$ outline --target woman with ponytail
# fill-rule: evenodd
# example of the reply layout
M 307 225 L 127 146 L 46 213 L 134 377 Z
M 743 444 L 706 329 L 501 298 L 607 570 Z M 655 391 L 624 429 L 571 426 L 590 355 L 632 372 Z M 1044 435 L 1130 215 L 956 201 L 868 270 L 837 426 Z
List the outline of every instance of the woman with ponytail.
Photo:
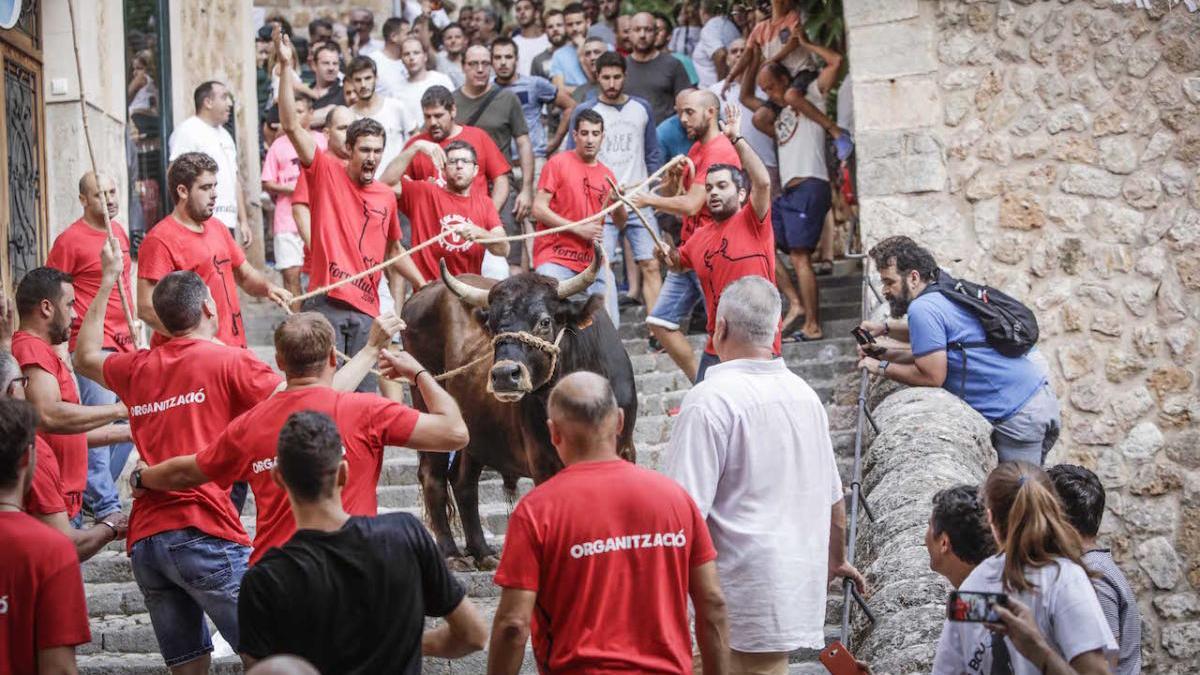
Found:
M 990 473 L 981 491 L 998 553 L 979 564 L 960 586 L 959 591 L 1005 593 L 1013 601 L 1007 611 L 997 610 L 1004 622 L 991 624 L 946 621 L 938 646 L 933 672 L 940 675 L 1012 673 L 1110 673 L 1109 657 L 1116 655 L 1117 647 L 1081 560 L 1081 540 L 1064 514 L 1048 476 L 1039 467 L 1023 462 L 1004 462 Z

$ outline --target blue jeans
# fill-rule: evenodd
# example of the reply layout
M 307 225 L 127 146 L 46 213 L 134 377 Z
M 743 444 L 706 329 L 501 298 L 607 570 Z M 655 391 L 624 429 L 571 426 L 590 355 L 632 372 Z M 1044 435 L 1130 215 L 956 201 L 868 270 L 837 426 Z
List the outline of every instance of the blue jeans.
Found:
M 84 504 L 98 520 L 121 509 L 118 492 L 115 482 L 119 477 L 133 448 L 133 443 L 124 442 L 107 446 L 89 448 L 87 482 L 83 498 Z M 76 374 L 81 404 L 91 406 L 112 404 L 118 400 L 116 395 L 101 385 L 80 374 Z
M 702 289 L 694 271 L 689 270 L 682 273 L 668 271 L 655 304 L 646 320 L 648 324 L 656 325 L 671 330 L 679 330 L 681 321 L 690 316 L 695 305 L 703 299 Z
M 647 231 L 646 227 L 635 213 L 629 212 L 625 230 L 619 230 L 610 217 L 605 220 L 603 237 L 604 249 L 611 265 L 620 252 L 620 239 L 622 235 L 629 241 L 635 261 L 655 259 L 655 248 L 653 236 Z M 659 234 L 657 223 L 652 209 L 646 207 L 643 211 L 655 234 Z
M 615 328 L 619 326 L 618 294 L 610 266 L 603 266 L 602 271 L 586 291 L 586 295 L 599 294 L 604 296 L 606 310 Z M 562 281 L 573 277 L 578 273 L 566 267 L 555 263 L 546 262 L 534 269 L 536 273 Z
M 237 609 L 240 584 L 247 567 L 251 548 L 207 535 L 194 527 L 163 532 L 137 541 L 131 549 L 131 560 L 135 580 L 144 596 L 160 651 L 168 667 L 181 665 L 210 653 L 213 647 L 204 614 L 208 615 L 227 642 L 236 650 L 239 639 Z

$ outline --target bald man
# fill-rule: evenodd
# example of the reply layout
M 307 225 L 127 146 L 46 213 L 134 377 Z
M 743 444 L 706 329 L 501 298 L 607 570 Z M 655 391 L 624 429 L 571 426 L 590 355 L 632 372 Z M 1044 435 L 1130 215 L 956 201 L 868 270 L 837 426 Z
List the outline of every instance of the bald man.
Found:
M 288 655 L 271 656 L 259 662 L 247 671 L 247 675 L 320 675 L 318 671 L 307 661 L 299 657 Z
M 725 604 L 715 570 L 715 554 L 708 531 L 695 504 L 676 482 L 618 458 L 616 441 L 624 419 L 608 380 L 594 373 L 577 372 L 563 378 L 552 391 L 548 405 L 550 439 L 566 467 L 551 480 L 540 484 L 519 502 L 510 520 L 503 555 L 495 580 L 503 589 L 491 636 L 488 671 L 492 675 L 518 674 L 531 625 L 536 661 L 545 672 L 693 672 L 687 603 L 689 596 L 695 608 L 697 637 L 706 675 L 728 673 L 728 652 Z
M 129 242 L 124 226 L 115 220 L 119 211 L 117 182 L 109 175 L 87 172 L 79 179 L 79 201 L 83 210 L 82 216 L 66 228 L 55 240 L 45 265 L 70 275 L 75 294 L 75 310 L 78 317 L 84 316 L 99 288 L 102 274 L 100 251 L 108 237 L 105 216 L 111 221 L 125 260 L 122 276 L 125 292 L 129 293 L 132 288 L 130 281 Z M 83 494 L 83 505 L 100 521 L 120 510 L 121 506 L 115 481 L 123 469 L 133 446 L 127 441 L 88 448 L 86 489 Z M 108 352 L 126 352 L 135 350 L 135 341 L 122 308 L 119 295 L 114 293 L 109 299 L 105 315 L 103 348 Z M 87 406 L 111 405 L 117 402 L 115 394 L 82 375 L 77 375 L 80 403 Z M 74 353 L 80 322 L 72 320 L 69 341 L 69 351 Z
M 628 94 L 642 98 L 650 102 L 655 118 L 655 124 L 661 123 L 673 114 L 673 105 L 675 95 L 692 84 L 682 63 L 670 53 L 655 46 L 655 18 L 646 11 L 633 16 L 631 27 L 633 50 L 627 61 L 627 75 L 626 90 Z

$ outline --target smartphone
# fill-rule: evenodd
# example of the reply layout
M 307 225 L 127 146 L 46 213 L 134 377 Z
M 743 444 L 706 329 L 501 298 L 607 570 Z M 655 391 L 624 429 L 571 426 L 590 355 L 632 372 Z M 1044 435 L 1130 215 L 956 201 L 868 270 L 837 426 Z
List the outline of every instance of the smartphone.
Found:
M 851 330 L 851 333 L 855 338 L 860 346 L 875 345 L 876 341 L 873 335 L 872 335 L 861 327 L 856 327 Z
M 984 622 L 995 623 L 1000 619 L 994 610 L 995 606 L 1007 607 L 1008 599 L 1006 594 L 998 593 L 967 591 L 951 591 L 947 605 L 947 617 L 949 621 L 964 622 Z
M 857 675 L 861 672 L 854 657 L 841 642 L 835 640 L 819 653 L 819 660 L 832 675 Z

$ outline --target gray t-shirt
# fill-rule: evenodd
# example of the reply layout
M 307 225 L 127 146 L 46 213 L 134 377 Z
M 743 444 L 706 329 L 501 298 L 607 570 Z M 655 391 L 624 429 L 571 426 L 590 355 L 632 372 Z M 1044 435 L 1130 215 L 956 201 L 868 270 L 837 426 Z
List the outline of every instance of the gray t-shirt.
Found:
M 488 102 L 489 95 L 495 86 L 494 82 L 485 93 L 477 98 L 468 97 L 461 88 L 455 91 L 454 95 L 457 111 L 456 120 L 459 124 L 475 126 L 484 129 L 510 161 L 514 158 L 511 152 L 514 137 L 527 136 L 529 132 L 521 105 L 516 96 L 510 91 L 502 89 Z M 475 121 L 471 121 L 477 111 L 486 100 L 487 106 Z
M 649 102 L 654 113 L 655 126 L 674 114 L 674 102 L 676 93 L 692 85 L 686 71 L 680 61 L 669 53 L 661 52 L 657 57 L 646 62 L 640 62 L 631 55 L 627 60 L 627 77 L 625 87 L 625 93 L 643 98 Z

